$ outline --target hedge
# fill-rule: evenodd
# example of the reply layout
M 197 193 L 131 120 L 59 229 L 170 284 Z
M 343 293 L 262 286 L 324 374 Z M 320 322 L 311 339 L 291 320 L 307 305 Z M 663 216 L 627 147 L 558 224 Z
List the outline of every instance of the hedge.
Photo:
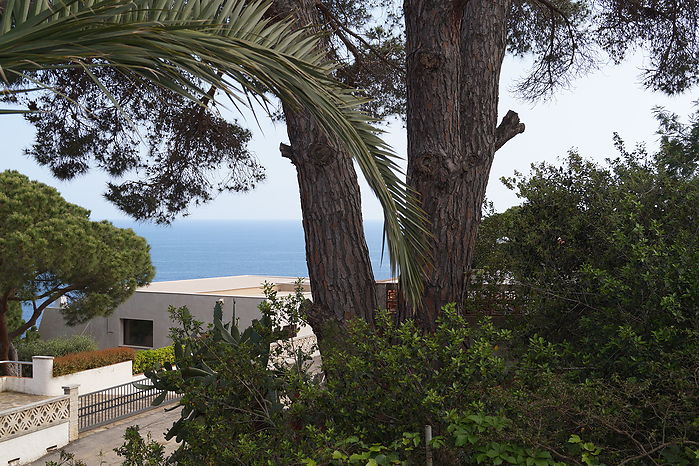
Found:
M 73 373 L 95 368 L 102 367 L 130 360 L 134 360 L 135 352 L 132 348 L 110 348 L 104 350 L 80 352 L 58 357 L 54 359 L 53 374 L 54 377 Z
M 45 340 L 39 339 L 30 341 L 20 340 L 15 343 L 18 355 L 18 359 L 24 361 L 31 361 L 33 356 L 50 356 L 59 357 L 74 353 L 97 350 L 97 345 L 92 337 L 81 335 L 73 335 Z
M 173 346 L 169 346 L 150 350 L 141 350 L 136 352 L 133 364 L 133 373 L 136 374 L 142 373 L 148 370 L 153 369 L 158 365 L 162 365 L 166 362 L 174 363 L 175 358 L 174 355 L 174 350 Z

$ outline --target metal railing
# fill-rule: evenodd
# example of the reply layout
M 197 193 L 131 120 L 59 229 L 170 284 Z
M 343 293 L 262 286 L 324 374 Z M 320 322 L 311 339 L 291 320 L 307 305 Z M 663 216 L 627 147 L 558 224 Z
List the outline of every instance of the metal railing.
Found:
M 22 377 L 31 378 L 32 374 L 33 362 L 29 361 L 7 360 L 2 360 L 0 363 L 0 368 L 2 368 L 7 364 L 10 368 L 10 372 L 19 374 L 18 377 Z M 18 365 L 20 366 L 20 370 L 16 370 L 13 366 L 17 366 Z M 0 374 L 3 372 L 0 370 Z
M 152 385 L 148 377 L 134 382 L 112 387 L 79 396 L 79 431 L 83 432 L 157 407 L 152 405 L 152 401 L 162 392 L 156 388 L 146 389 L 137 388 L 134 384 Z M 182 395 L 168 391 L 162 404 L 167 404 L 178 400 Z

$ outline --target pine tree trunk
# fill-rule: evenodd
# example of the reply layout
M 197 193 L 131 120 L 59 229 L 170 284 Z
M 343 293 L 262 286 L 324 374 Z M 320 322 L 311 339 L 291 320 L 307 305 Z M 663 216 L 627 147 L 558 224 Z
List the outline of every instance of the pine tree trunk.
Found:
M 465 302 L 468 281 L 480 223 L 485 193 L 495 153 L 500 143 L 497 118 L 498 113 L 500 74 L 506 50 L 507 16 L 511 0 L 480 0 L 467 3 L 461 27 L 461 54 L 462 58 L 460 108 L 461 113 L 462 157 L 465 169 L 462 184 L 463 194 L 461 207 L 463 218 L 456 236 L 462 239 L 462 246 L 457 260 L 464 265 L 456 297 L 458 304 Z M 516 115 L 511 112 L 507 116 L 514 115 L 514 120 L 505 119 L 506 124 L 514 124 L 518 131 L 523 130 Z
M 322 350 L 324 337 L 334 339 L 346 320 L 359 317 L 371 323 L 376 305 L 376 287 L 363 228 L 360 191 L 351 156 L 337 145 L 324 131 L 308 111 L 285 107 L 284 112 L 290 145 L 282 145 L 282 155 L 290 159 L 296 168 L 300 194 L 308 270 L 313 294 L 313 303 L 309 311 L 309 322 L 317 336 Z M 319 18 L 313 0 L 275 0 L 274 13 L 297 18 L 298 25 L 318 24 Z
M 441 307 L 449 302 L 464 303 L 467 291 L 467 281 L 481 217 L 481 208 L 497 143 L 497 114 L 500 71 L 505 52 L 506 18 L 510 0 L 480 0 L 435 2 L 430 0 L 405 0 L 408 67 L 407 71 L 408 103 L 407 121 L 408 137 L 408 183 L 420 193 L 424 207 L 431 221 L 433 266 L 428 270 L 422 309 L 417 319 L 426 330 L 433 330 Z
M 3 296 L 0 296 L 0 361 L 10 360 L 10 345 L 11 341 L 9 337 L 9 331 L 7 325 L 7 313 L 9 306 L 8 307 L 7 295 Z M 0 364 L 0 376 L 4 376 L 11 375 L 12 365 L 6 364 Z
M 429 0 L 406 0 L 404 5 L 407 42 L 407 111 L 408 159 L 407 182 L 420 194 L 423 208 L 428 215 L 434 237 L 432 246 L 433 268 L 427 271 L 421 311 L 416 317 L 422 326 L 428 329 L 436 317 L 440 306 L 451 298 L 449 293 L 457 284 L 448 282 L 454 274 L 444 268 L 451 267 L 449 256 L 455 247 L 451 233 L 455 223 L 448 209 L 455 207 L 443 202 L 455 187 L 456 167 L 449 165 L 458 158 L 461 151 L 460 138 L 460 118 L 458 102 L 455 96 L 459 94 L 459 29 L 461 10 L 452 2 L 437 2 Z

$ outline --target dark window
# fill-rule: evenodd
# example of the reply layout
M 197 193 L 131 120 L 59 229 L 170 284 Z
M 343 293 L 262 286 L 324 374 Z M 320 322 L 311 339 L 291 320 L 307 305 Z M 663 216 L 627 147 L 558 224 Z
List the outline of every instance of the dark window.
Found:
M 153 320 L 122 319 L 123 329 L 123 344 L 130 346 L 153 347 Z

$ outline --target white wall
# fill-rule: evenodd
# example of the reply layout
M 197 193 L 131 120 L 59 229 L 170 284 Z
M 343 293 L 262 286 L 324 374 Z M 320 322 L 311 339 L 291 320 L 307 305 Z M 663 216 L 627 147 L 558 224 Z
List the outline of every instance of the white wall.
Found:
M 63 394 L 62 386 L 75 385 L 79 385 L 79 393 L 84 394 L 131 382 L 135 380 L 142 379 L 143 375 L 133 376 L 132 371 L 132 361 L 126 361 L 120 363 L 52 378 L 46 388 L 46 395 L 52 395 Z
M 0 465 L 3 466 L 7 465 L 9 461 L 19 459 L 19 462 L 14 464 L 26 464 L 38 459 L 46 454 L 48 449 L 53 447 L 57 448 L 61 448 L 69 443 L 69 424 L 66 418 L 66 422 L 55 425 L 4 441 L 0 439 Z
M 79 385 L 79 393 L 84 394 L 127 383 L 143 378 L 140 374 L 136 376 L 132 375 L 132 361 L 128 361 L 57 377 L 53 377 L 53 357 L 41 356 L 34 356 L 33 361 L 33 378 L 0 377 L 0 391 L 15 391 L 29 394 L 54 396 L 63 395 L 64 391 L 62 387 L 72 385 Z
M 44 311 L 39 330 L 42 338 L 46 339 L 76 334 L 92 336 L 100 349 L 123 346 L 123 338 L 122 319 L 140 319 L 153 321 L 153 348 L 159 348 L 173 344 L 169 338 L 169 329 L 176 325 L 169 319 L 168 306 L 180 307 L 187 306 L 195 319 L 210 323 L 213 319 L 213 309 L 219 299 L 224 300 L 223 309 L 224 322 L 231 320 L 234 305 L 241 329 L 248 327 L 254 319 L 258 319 L 261 315 L 258 306 L 264 299 L 259 297 L 250 297 L 171 293 L 167 292 L 137 292 L 123 303 L 108 317 L 96 317 L 83 324 L 72 327 L 66 325 L 59 310 L 50 308 Z
M 32 369 L 33 377 L 29 378 L 23 377 L 0 377 L 0 391 L 13 391 L 30 394 L 41 395 L 62 395 L 63 391 L 60 386 L 58 392 L 44 393 L 48 388 L 51 383 L 53 367 L 53 357 L 49 356 L 34 356 L 32 359 Z

